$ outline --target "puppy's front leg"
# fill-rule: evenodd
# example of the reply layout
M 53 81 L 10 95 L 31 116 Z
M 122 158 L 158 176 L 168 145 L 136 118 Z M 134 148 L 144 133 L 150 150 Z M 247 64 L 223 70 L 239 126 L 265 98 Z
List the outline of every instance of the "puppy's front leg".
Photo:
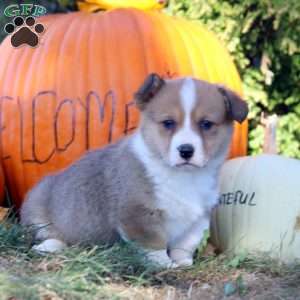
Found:
M 199 219 L 194 223 L 192 225 L 187 231 L 185 231 L 183 235 L 173 241 L 170 242 L 168 246 L 168 254 L 175 263 L 180 266 L 191 266 L 193 263 L 193 256 L 194 252 L 198 246 L 202 239 L 204 234 L 205 230 L 209 228 L 209 219 L 205 217 Z

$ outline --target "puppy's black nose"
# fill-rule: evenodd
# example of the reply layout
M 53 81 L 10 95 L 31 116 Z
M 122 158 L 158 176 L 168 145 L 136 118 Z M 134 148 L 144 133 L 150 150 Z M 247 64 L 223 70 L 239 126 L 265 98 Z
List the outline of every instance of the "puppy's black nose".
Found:
M 181 157 L 186 160 L 188 160 L 193 156 L 194 152 L 194 147 L 190 144 L 183 144 L 181 145 L 177 148 L 179 152 Z

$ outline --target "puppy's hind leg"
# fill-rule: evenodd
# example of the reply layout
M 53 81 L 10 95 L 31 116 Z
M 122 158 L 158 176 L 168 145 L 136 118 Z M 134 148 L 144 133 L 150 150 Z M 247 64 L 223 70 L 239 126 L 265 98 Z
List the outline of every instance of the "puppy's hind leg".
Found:
M 65 248 L 67 247 L 67 245 L 60 236 L 60 235 L 57 230 L 55 230 L 54 226 L 51 224 L 46 224 L 44 225 L 40 224 L 38 225 L 34 225 L 33 231 L 34 229 L 35 233 L 35 240 L 36 242 L 41 241 L 40 243 L 33 246 L 32 250 L 41 254 L 60 252 L 61 251 Z
M 51 195 L 52 177 L 46 177 L 35 187 L 28 193 L 25 200 L 21 210 L 21 224 L 27 228 L 32 235 L 35 242 L 40 242 L 40 244 L 33 246 L 33 250 L 40 253 L 49 252 L 56 252 L 61 250 L 66 247 L 66 243 L 63 240 L 62 236 L 52 223 L 51 216 L 48 209 L 49 201 L 51 201 Z

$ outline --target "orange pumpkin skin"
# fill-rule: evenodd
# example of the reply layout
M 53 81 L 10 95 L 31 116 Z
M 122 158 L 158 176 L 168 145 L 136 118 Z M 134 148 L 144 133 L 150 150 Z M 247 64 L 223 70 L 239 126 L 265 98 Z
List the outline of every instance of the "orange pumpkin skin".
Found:
M 133 130 L 138 122 L 138 112 L 132 100 L 132 95 L 149 72 L 156 72 L 167 78 L 190 75 L 212 82 L 222 83 L 241 94 L 241 83 L 235 67 L 225 48 L 218 42 L 215 36 L 197 24 L 168 16 L 156 11 L 141 11 L 134 9 L 116 9 L 111 11 L 92 14 L 81 12 L 57 15 L 49 15 L 39 19 L 46 29 L 37 48 L 23 47 L 14 49 L 10 43 L 10 39 L 6 38 L 0 46 L 0 110 L 2 163 L 7 176 L 6 181 L 16 207 L 20 207 L 25 194 L 42 176 L 65 167 L 86 151 L 114 141 Z M 247 154 L 247 121 L 241 125 L 236 124 L 230 156 L 234 157 Z

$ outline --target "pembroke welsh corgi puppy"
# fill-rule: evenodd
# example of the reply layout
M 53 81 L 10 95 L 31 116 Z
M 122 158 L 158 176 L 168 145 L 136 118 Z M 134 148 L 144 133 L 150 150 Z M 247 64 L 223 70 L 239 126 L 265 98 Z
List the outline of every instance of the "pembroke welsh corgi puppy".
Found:
M 83 244 L 110 244 L 121 239 L 135 242 L 146 251 L 148 258 L 164 266 L 190 266 L 193 262 L 193 254 L 203 236 L 204 231 L 209 228 L 210 214 L 218 199 L 218 172 L 227 155 L 233 129 L 233 121 L 241 122 L 246 118 L 248 111 L 247 104 L 236 94 L 225 87 L 188 77 L 171 80 L 164 80 L 156 74 L 150 74 L 135 95 L 136 104 L 141 113 L 140 125 L 134 134 L 104 148 L 86 153 L 82 158 L 63 170 L 42 179 L 27 195 L 21 211 L 21 223 L 34 229 L 35 240 L 40 242 L 33 248 L 40 252 L 53 252 L 61 250 L 68 245 Z

